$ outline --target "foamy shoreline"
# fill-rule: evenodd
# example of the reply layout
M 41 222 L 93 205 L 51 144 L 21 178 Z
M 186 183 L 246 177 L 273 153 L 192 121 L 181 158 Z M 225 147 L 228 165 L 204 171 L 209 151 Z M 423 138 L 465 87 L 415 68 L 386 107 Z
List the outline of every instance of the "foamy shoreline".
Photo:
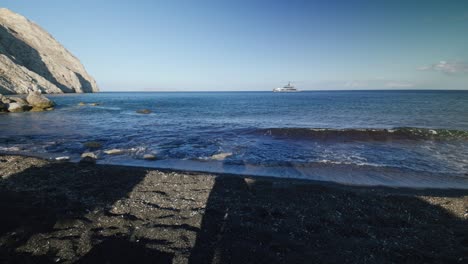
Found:
M 123 166 L 135 168 L 143 168 L 155 170 L 173 171 L 182 173 L 187 172 L 245 177 L 275 178 L 297 180 L 305 180 L 309 182 L 321 184 L 341 184 L 351 186 L 400 188 L 431 189 L 455 189 L 468 190 L 468 175 L 464 174 L 442 173 L 435 173 L 420 171 L 403 170 L 399 168 L 383 167 L 374 165 L 338 163 L 327 161 L 305 164 L 288 163 L 284 166 L 262 166 L 251 164 L 230 164 L 220 160 L 211 159 L 195 160 L 150 160 L 140 159 L 107 161 L 99 159 L 98 164 L 105 166 Z M 34 157 L 52 162 L 69 161 L 75 163 L 80 161 L 79 156 L 65 156 L 58 154 L 43 153 L 5 152 L 0 152 L 0 155 L 16 155 L 26 157 Z

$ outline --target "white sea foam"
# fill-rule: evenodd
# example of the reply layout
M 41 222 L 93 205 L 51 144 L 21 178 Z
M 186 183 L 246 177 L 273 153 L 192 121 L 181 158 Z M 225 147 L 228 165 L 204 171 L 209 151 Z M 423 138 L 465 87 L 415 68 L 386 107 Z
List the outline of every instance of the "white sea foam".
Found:
M 21 148 L 15 146 L 11 147 L 1 147 L 0 145 L 0 151 L 10 152 L 14 152 L 21 151 Z

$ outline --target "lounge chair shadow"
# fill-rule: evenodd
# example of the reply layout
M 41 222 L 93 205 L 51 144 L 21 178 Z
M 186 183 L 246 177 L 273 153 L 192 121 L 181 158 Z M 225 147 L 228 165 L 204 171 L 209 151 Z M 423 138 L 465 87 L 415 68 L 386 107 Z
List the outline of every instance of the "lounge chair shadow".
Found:
M 468 249 L 468 221 L 459 218 L 440 206 L 432 204 L 416 195 L 459 197 L 468 205 L 468 191 L 442 190 L 423 190 L 399 188 L 365 187 L 353 187 L 330 183 L 319 183 L 279 179 L 244 178 L 235 176 L 227 177 L 219 176 L 216 180 L 207 202 L 205 212 L 189 262 L 193 264 L 198 263 L 445 263 L 466 261 Z
M 45 245 L 53 240 L 71 243 L 71 248 L 77 248 L 78 253 L 88 250 L 90 251 L 78 262 L 83 263 L 129 263 L 124 260 L 132 259 L 141 263 L 152 263 L 156 260 L 160 263 L 171 263 L 172 254 L 145 247 L 144 243 L 137 243 L 131 240 L 131 233 L 121 233 L 113 232 L 112 228 L 100 228 L 96 229 L 84 228 L 85 224 L 90 226 L 98 220 L 92 219 L 94 210 L 103 210 L 111 215 L 110 209 L 116 201 L 128 196 L 135 186 L 142 181 L 146 174 L 144 169 L 138 170 L 121 167 L 111 168 L 107 166 L 100 166 L 66 163 L 53 163 L 40 167 L 31 167 L 21 172 L 0 181 L 0 211 L 3 212 L 0 218 L 0 235 L 3 239 L 0 243 L 0 263 L 42 263 L 61 262 L 58 258 L 53 245 Z M 36 248 L 47 251 L 47 255 L 37 256 L 27 253 Z M 117 218 L 131 222 L 131 216 L 123 214 L 109 217 Z M 87 238 L 84 248 L 80 248 L 82 238 Z M 25 253 L 21 251 L 21 247 L 28 247 Z M 155 245 L 160 241 L 148 241 Z M 100 234 L 107 231 L 106 235 Z

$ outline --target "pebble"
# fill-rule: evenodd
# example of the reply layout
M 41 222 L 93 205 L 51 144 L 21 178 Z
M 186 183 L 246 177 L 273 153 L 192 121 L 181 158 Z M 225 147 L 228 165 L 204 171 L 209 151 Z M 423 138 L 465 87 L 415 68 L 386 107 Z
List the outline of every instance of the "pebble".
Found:
M 96 163 L 96 161 L 98 158 L 98 156 L 92 152 L 86 152 L 82 154 L 81 157 L 80 163 Z
M 156 156 L 152 154 L 145 154 L 143 157 L 143 159 L 148 160 L 156 160 Z
M 232 155 L 232 153 L 219 153 L 214 155 L 213 156 L 212 154 L 211 159 L 216 160 L 221 160 L 219 161 L 223 160 L 228 157 Z
M 70 157 L 68 156 L 59 156 L 61 157 L 56 157 L 55 160 L 58 161 L 66 161 L 70 160 Z
M 104 153 L 110 155 L 118 155 L 123 153 L 124 151 L 120 149 L 112 149 L 108 150 L 105 150 Z

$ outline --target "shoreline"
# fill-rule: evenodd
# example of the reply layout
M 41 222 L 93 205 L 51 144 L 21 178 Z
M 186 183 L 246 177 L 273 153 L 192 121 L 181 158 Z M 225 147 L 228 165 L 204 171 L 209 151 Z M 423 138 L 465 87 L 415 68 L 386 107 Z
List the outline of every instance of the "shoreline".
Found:
M 164 173 L 178 173 L 192 176 L 227 177 L 248 178 L 260 180 L 286 182 L 290 182 L 298 184 L 311 185 L 317 185 L 326 187 L 347 189 L 356 191 L 361 190 L 365 190 L 380 191 L 388 193 L 405 194 L 411 194 L 448 195 L 452 193 L 461 194 L 468 194 L 468 188 L 426 187 L 404 186 L 382 185 L 372 185 L 360 184 L 344 183 L 328 180 L 320 180 L 301 178 L 264 175 L 257 175 L 237 173 L 217 172 L 198 170 L 183 169 L 147 166 L 136 164 L 115 164 L 109 163 L 81 164 L 78 159 L 76 160 L 69 160 L 62 161 L 53 159 L 45 155 L 44 156 L 32 154 L 10 153 L 0 152 L 0 161 L 2 157 L 12 157 L 36 159 L 51 164 L 72 164 L 82 166 L 95 166 L 105 168 L 115 168 L 130 169 L 152 171 L 158 171 Z M 202 164 L 206 162 L 199 162 Z
M 227 165 L 221 160 L 135 160 L 131 162 L 122 161 L 115 163 L 97 160 L 97 166 L 116 166 L 138 168 L 183 173 L 207 174 L 243 177 L 257 177 L 269 179 L 275 179 L 296 180 L 319 184 L 343 185 L 351 187 L 376 188 L 424 189 L 445 190 L 468 190 L 468 173 L 464 175 L 417 171 L 406 171 L 389 167 L 384 170 L 380 167 L 376 167 L 365 165 L 339 164 L 317 163 L 312 166 L 264 166 L 244 164 L 243 166 L 235 165 Z M 62 156 L 58 154 L 41 153 L 4 152 L 0 151 L 0 156 L 16 156 L 36 158 L 55 163 L 71 162 L 70 163 L 79 163 L 80 157 L 75 157 L 65 161 L 59 161 L 54 158 Z
M 466 262 L 468 234 L 468 191 L 464 190 L 350 186 L 341 184 L 295 179 L 239 176 L 111 165 L 94 165 L 49 161 L 32 157 L 0 155 L 0 210 L 5 214 L 0 220 L 0 262 L 57 262 L 61 263 L 122 262 L 199 263 L 303 263 L 313 259 L 317 262 L 365 262 L 376 263 L 399 262 Z

